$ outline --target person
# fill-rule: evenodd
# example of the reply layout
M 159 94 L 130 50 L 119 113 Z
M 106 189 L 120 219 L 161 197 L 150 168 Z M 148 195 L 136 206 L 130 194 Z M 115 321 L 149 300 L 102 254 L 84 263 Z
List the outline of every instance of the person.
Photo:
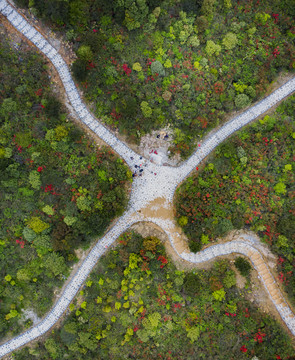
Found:
M 167 140 L 169 136 L 168 136 L 167 132 L 164 137 L 165 140 Z

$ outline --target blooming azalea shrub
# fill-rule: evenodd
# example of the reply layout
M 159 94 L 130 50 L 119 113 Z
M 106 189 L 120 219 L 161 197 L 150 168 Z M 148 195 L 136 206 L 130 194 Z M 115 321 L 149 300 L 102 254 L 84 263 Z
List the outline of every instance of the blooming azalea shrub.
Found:
M 295 132 L 294 119 L 294 111 L 295 97 L 292 96 L 278 107 L 273 115 L 267 115 L 233 136 L 217 148 L 204 169 L 188 179 L 177 191 L 175 202 L 177 209 L 177 220 L 182 226 L 189 239 L 191 250 L 199 250 L 203 244 L 201 240 L 205 234 L 210 242 L 225 235 L 232 229 L 247 229 L 256 232 L 262 240 L 270 246 L 272 251 L 278 255 L 278 265 L 279 281 L 283 283 L 292 300 L 295 304 L 295 259 L 294 252 L 295 234 L 294 199 L 294 170 L 292 164 L 293 160 Z M 184 218 L 188 218 L 187 224 L 178 221 Z M 241 272 L 245 267 L 241 262 Z
M 156 238 L 143 238 L 136 233 L 128 232 L 119 237 L 118 246 L 111 249 L 106 256 L 102 257 L 80 293 L 79 298 L 74 300 L 69 308 L 70 314 L 60 329 L 56 329 L 46 340 L 35 345 L 33 349 L 25 348 L 15 353 L 15 359 L 31 359 L 32 355 L 44 360 L 51 358 L 54 352 L 56 359 L 64 357 L 77 360 L 86 360 L 95 358 L 120 359 L 194 359 L 196 353 L 201 358 L 208 359 L 213 357 L 221 360 L 236 359 L 274 359 L 278 356 L 287 359 L 294 355 L 294 351 L 284 330 L 272 319 L 258 310 L 253 304 L 245 299 L 245 293 L 233 285 L 225 287 L 224 282 L 227 276 L 230 265 L 227 261 L 216 262 L 211 270 L 200 270 L 192 272 L 178 271 L 165 252 L 162 243 Z
M 282 70 L 292 71 L 294 67 L 294 25 L 292 21 L 294 14 L 290 1 L 252 0 L 232 1 L 228 0 L 180 1 L 117 0 L 92 2 L 87 0 L 73 5 L 69 1 L 41 0 L 26 3 L 35 13 L 50 20 L 54 28 L 65 35 L 71 42 L 78 56 L 72 67 L 73 73 L 96 115 L 108 125 L 127 135 L 130 141 L 138 142 L 144 134 L 170 124 L 171 128 L 181 130 L 183 136 L 180 141 L 175 133 L 176 143 L 171 144 L 170 154 L 180 154 L 184 157 L 190 155 L 196 145 L 197 139 L 222 122 L 228 112 L 244 108 L 264 95 L 270 84 Z M 125 111 L 129 96 L 135 100 L 135 105 L 129 113 Z M 235 87 L 236 83 L 250 90 L 243 93 L 238 92 Z M 150 111 L 146 113 L 142 111 L 142 103 L 149 104 Z M 40 87 L 34 91 L 39 93 Z
M 120 161 L 109 148 L 98 148 L 67 120 L 67 115 L 59 102 L 52 94 L 45 63 L 39 56 L 25 48 L 14 50 L 6 40 L 3 34 L 0 40 L 0 64 L 1 70 L 0 113 L 5 112 L 7 116 L 0 116 L 0 150 L 3 148 L 3 157 L 0 152 L 0 270 L 2 277 L 0 284 L 0 338 L 21 332 L 27 324 L 20 320 L 21 311 L 28 308 L 33 309 L 40 317 L 51 307 L 54 290 L 61 285 L 68 274 L 69 268 L 76 259 L 75 249 L 88 246 L 93 238 L 101 235 L 114 217 L 122 214 L 128 199 L 126 191 L 130 178 L 130 172 L 121 159 Z M 13 280 L 9 282 L 2 281 L 8 272 Z M 18 315 L 12 316 L 10 310 L 16 311 Z

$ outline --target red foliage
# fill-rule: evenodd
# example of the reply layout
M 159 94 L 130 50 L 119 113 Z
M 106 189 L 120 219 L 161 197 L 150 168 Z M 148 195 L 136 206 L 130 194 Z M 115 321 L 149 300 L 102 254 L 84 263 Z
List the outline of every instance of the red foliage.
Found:
M 122 66 L 125 73 L 129 76 L 132 71 L 131 68 L 129 68 L 127 64 L 123 64 Z
M 243 345 L 240 349 L 240 351 L 246 353 L 248 349 L 244 346 L 246 345 Z

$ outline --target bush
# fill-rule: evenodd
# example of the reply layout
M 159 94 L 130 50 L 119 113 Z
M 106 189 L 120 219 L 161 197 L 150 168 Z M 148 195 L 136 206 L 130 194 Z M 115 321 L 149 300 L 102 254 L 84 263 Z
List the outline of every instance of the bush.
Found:
M 230 32 L 226 34 L 222 41 L 223 44 L 226 49 L 229 50 L 233 49 L 236 45 L 238 41 L 237 37 L 234 33 Z
M 195 35 L 193 36 L 191 36 L 188 40 L 188 45 L 191 45 L 193 47 L 198 47 L 200 44 L 200 42 L 197 36 Z
M 152 113 L 152 110 L 149 105 L 146 101 L 142 101 L 141 104 L 141 109 L 144 116 L 144 117 L 148 118 L 151 117 Z
M 240 94 L 235 97 L 235 104 L 238 109 L 241 109 L 247 107 L 251 102 L 249 96 L 248 96 L 245 94 Z
M 208 40 L 206 44 L 206 46 L 205 50 L 208 55 L 211 56 L 214 54 L 217 56 L 218 56 L 221 50 L 221 46 L 216 44 L 211 40 Z
M 165 76 L 165 71 L 163 66 L 160 61 L 154 61 L 153 63 L 152 61 L 151 67 L 151 71 L 154 76 L 156 73 L 160 76 Z
M 188 217 L 186 216 L 181 216 L 178 220 L 178 224 L 182 227 L 186 226 L 188 222 Z
M 233 227 L 232 222 L 228 219 L 223 219 L 218 223 L 217 228 L 217 233 L 222 236 L 226 235 L 227 233 L 233 229 Z
M 199 275 L 197 275 L 193 273 L 188 273 L 185 277 L 183 287 L 184 292 L 189 296 L 193 297 L 194 296 L 200 291 L 201 287 L 201 282 L 198 276 Z
M 189 243 L 189 247 L 190 251 L 196 253 L 200 251 L 202 246 L 201 242 L 197 240 L 191 240 Z
M 87 70 L 86 66 L 87 64 L 86 62 L 81 60 L 82 59 L 78 59 L 73 63 L 72 67 L 72 71 L 74 76 L 76 80 L 81 81 L 81 82 L 86 80 L 87 75 Z
M 81 45 L 83 46 L 80 46 L 77 52 L 77 56 L 83 61 L 91 61 L 93 57 L 93 53 L 90 47 L 91 46 L 85 45 Z
M 208 27 L 208 21 L 205 16 L 200 16 L 196 18 L 195 22 L 196 28 L 197 26 L 198 33 L 203 33 Z
M 129 96 L 123 99 L 122 99 L 121 103 L 119 106 L 119 111 L 123 116 L 124 117 L 128 118 L 133 117 L 136 115 L 138 108 L 137 101 L 135 97 Z
M 143 241 L 143 246 L 146 251 L 148 251 L 155 252 L 160 244 L 161 243 L 159 239 L 158 238 L 154 236 L 152 236 L 145 238 Z
M 245 259 L 241 257 L 238 257 L 235 261 L 235 265 L 236 267 L 239 271 L 242 276 L 249 276 L 251 268 L 252 268 L 250 263 Z

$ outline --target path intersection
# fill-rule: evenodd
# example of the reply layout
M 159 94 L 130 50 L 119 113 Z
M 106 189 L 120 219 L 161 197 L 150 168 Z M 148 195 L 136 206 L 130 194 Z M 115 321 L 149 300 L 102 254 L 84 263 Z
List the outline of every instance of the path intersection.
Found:
M 292 94 L 295 90 L 295 77 L 264 99 L 211 133 L 198 145 L 197 149 L 190 158 L 177 167 L 158 165 L 136 153 L 104 127 L 88 110 L 81 98 L 73 80 L 67 64 L 56 50 L 36 29 L 5 0 L 0 0 L 0 11 L 17 30 L 21 33 L 51 61 L 59 75 L 68 98 L 82 123 L 86 125 L 125 160 L 132 172 L 136 171 L 138 176 L 134 177 L 129 204 L 127 209 L 110 230 L 98 241 L 74 275 L 49 313 L 35 326 L 0 346 L 0 358 L 44 334 L 56 323 L 66 310 L 99 259 L 121 234 L 134 224 L 141 221 L 152 222 L 160 226 L 167 235 L 176 254 L 184 260 L 193 263 L 202 263 L 223 255 L 238 253 L 248 257 L 259 274 L 260 279 L 281 317 L 292 334 L 295 336 L 295 317 L 283 296 L 259 250 L 255 246 L 255 240 L 250 237 L 242 236 L 239 239 L 222 244 L 213 245 L 197 253 L 190 253 L 184 240 L 181 230 L 174 221 L 173 210 L 173 196 L 178 185 L 221 143 L 233 133 L 258 117 L 286 97 Z

